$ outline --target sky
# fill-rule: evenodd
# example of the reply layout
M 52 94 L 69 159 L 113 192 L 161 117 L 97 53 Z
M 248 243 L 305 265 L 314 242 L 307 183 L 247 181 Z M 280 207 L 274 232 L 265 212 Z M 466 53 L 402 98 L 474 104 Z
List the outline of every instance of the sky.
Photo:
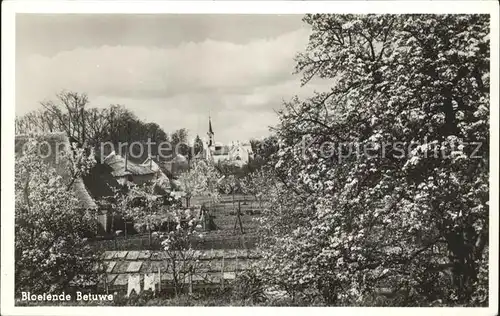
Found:
M 208 128 L 208 116 L 211 116 L 216 141 L 225 143 L 263 137 L 269 134 L 269 127 L 277 123 L 276 110 L 295 95 L 306 97 L 312 95 L 314 91 L 325 91 L 329 83 L 319 81 L 300 87 L 300 74 L 293 74 L 296 54 L 305 51 L 310 30 L 299 15 L 219 15 L 155 14 L 144 15 L 70 14 L 49 15 L 18 14 L 16 18 L 16 116 L 41 108 L 40 101 L 54 99 L 57 92 L 65 90 L 87 93 L 91 107 L 106 107 L 112 104 L 121 104 L 132 111 L 142 120 L 159 124 L 168 134 L 180 128 L 187 128 L 191 139 L 198 134 L 205 139 Z

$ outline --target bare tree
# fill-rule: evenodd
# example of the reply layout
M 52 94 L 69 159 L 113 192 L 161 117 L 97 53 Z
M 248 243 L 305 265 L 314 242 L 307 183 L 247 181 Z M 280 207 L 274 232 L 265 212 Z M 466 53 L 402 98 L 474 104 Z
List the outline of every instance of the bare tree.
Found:
M 44 101 L 40 103 L 58 123 L 61 130 L 65 131 L 71 139 L 81 145 L 83 145 L 86 139 L 85 120 L 85 114 L 84 116 L 85 107 L 89 102 L 86 94 L 69 91 L 63 91 L 57 94 L 57 101 Z

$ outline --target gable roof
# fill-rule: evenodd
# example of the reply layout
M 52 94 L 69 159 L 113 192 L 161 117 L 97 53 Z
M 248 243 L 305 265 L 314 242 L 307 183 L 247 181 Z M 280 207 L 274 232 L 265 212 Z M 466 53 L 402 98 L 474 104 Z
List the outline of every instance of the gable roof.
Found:
M 70 150 L 70 140 L 64 132 L 59 132 L 55 133 L 47 133 L 30 136 L 26 135 L 15 135 L 15 155 L 23 155 L 23 146 L 31 139 L 35 138 L 49 146 L 50 150 L 44 159 L 47 164 L 55 169 L 58 174 L 65 180 L 69 181 L 71 175 L 65 163 L 69 161 L 59 154 L 60 152 Z M 94 209 L 98 207 L 90 195 L 82 179 L 78 177 L 73 183 L 72 188 L 81 208 L 88 209 Z M 58 159 L 65 159 L 65 161 L 58 161 Z M 40 151 L 43 150 L 41 145 Z
M 121 155 L 117 155 L 114 151 L 104 159 L 104 164 L 105 164 L 112 168 L 111 173 L 114 177 L 121 177 L 129 175 L 151 175 L 155 173 L 149 167 L 139 165 L 129 160 L 128 159 L 126 169 L 125 166 L 126 160 Z
M 164 172 L 162 167 L 158 161 L 151 157 L 148 157 L 141 165 L 149 168 L 153 171 L 155 172 L 157 180 L 159 180 L 168 186 L 170 185 L 170 181 L 168 176 Z
M 155 159 L 151 157 L 149 157 L 143 162 L 139 165 L 146 167 L 150 169 L 154 172 L 158 174 L 162 174 L 162 175 L 166 176 L 164 170 L 163 171 L 164 168 L 160 162 Z

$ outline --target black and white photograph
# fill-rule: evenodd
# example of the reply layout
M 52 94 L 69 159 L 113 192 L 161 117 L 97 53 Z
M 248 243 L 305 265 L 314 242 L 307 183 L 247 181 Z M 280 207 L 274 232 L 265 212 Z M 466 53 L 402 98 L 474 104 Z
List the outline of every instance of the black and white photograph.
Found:
M 352 1 L 352 10 L 339 10 L 330 2 L 327 10 L 309 9 L 305 0 L 301 11 L 287 10 L 286 1 L 273 12 L 173 12 L 168 9 L 144 12 L 12 12 L 12 74 L 2 75 L 2 91 L 11 90 L 12 102 L 2 104 L 2 310 L 7 298 L 16 307 L 171 307 L 175 306 L 304 307 L 475 307 L 469 313 L 497 314 L 498 300 L 498 2 L 484 1 L 449 12 L 391 11 L 361 11 L 364 1 Z

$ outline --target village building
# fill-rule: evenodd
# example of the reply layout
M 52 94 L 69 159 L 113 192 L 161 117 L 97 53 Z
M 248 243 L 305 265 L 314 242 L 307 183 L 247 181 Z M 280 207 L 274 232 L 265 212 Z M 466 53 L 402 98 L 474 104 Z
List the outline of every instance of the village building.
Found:
M 216 164 L 221 163 L 226 163 L 241 167 L 249 163 L 249 162 L 254 156 L 250 143 L 245 143 L 238 141 L 234 141 L 229 144 L 223 144 L 215 142 L 215 134 L 212 127 L 211 119 L 209 117 L 209 129 L 207 134 L 209 138 L 207 143 L 204 143 L 204 147 L 200 156 L 204 159 L 212 162 Z
M 111 174 L 117 181 L 121 185 L 141 185 L 148 182 L 155 180 L 156 176 L 156 172 L 155 172 L 148 167 L 144 165 L 135 163 L 131 161 L 127 156 L 125 158 L 118 154 L 113 151 L 103 160 L 103 163 L 111 168 Z
M 134 232 L 133 223 L 125 220 L 120 213 L 113 210 L 116 192 L 127 192 L 131 186 L 142 185 L 153 181 L 157 184 L 154 191 L 158 198 L 165 198 L 173 188 L 175 178 L 189 167 L 186 157 L 179 155 L 167 162 L 157 160 L 153 157 L 149 157 L 141 162 L 137 159 L 133 160 L 126 156 L 122 156 L 113 151 L 102 160 L 98 159 L 96 164 L 90 169 L 88 173 L 74 180 L 72 186 L 74 192 L 82 211 L 92 211 L 95 216 L 98 226 L 96 233 L 99 236 L 108 236 L 118 230 Z M 50 154 L 44 156 L 44 160 L 52 167 L 65 179 L 70 180 L 71 175 L 68 166 L 69 162 L 67 156 L 61 154 L 62 150 L 71 150 L 71 139 L 63 132 L 36 135 L 36 140 L 48 144 L 50 148 Z M 22 155 L 24 144 L 34 136 L 19 135 L 15 136 L 15 155 Z

